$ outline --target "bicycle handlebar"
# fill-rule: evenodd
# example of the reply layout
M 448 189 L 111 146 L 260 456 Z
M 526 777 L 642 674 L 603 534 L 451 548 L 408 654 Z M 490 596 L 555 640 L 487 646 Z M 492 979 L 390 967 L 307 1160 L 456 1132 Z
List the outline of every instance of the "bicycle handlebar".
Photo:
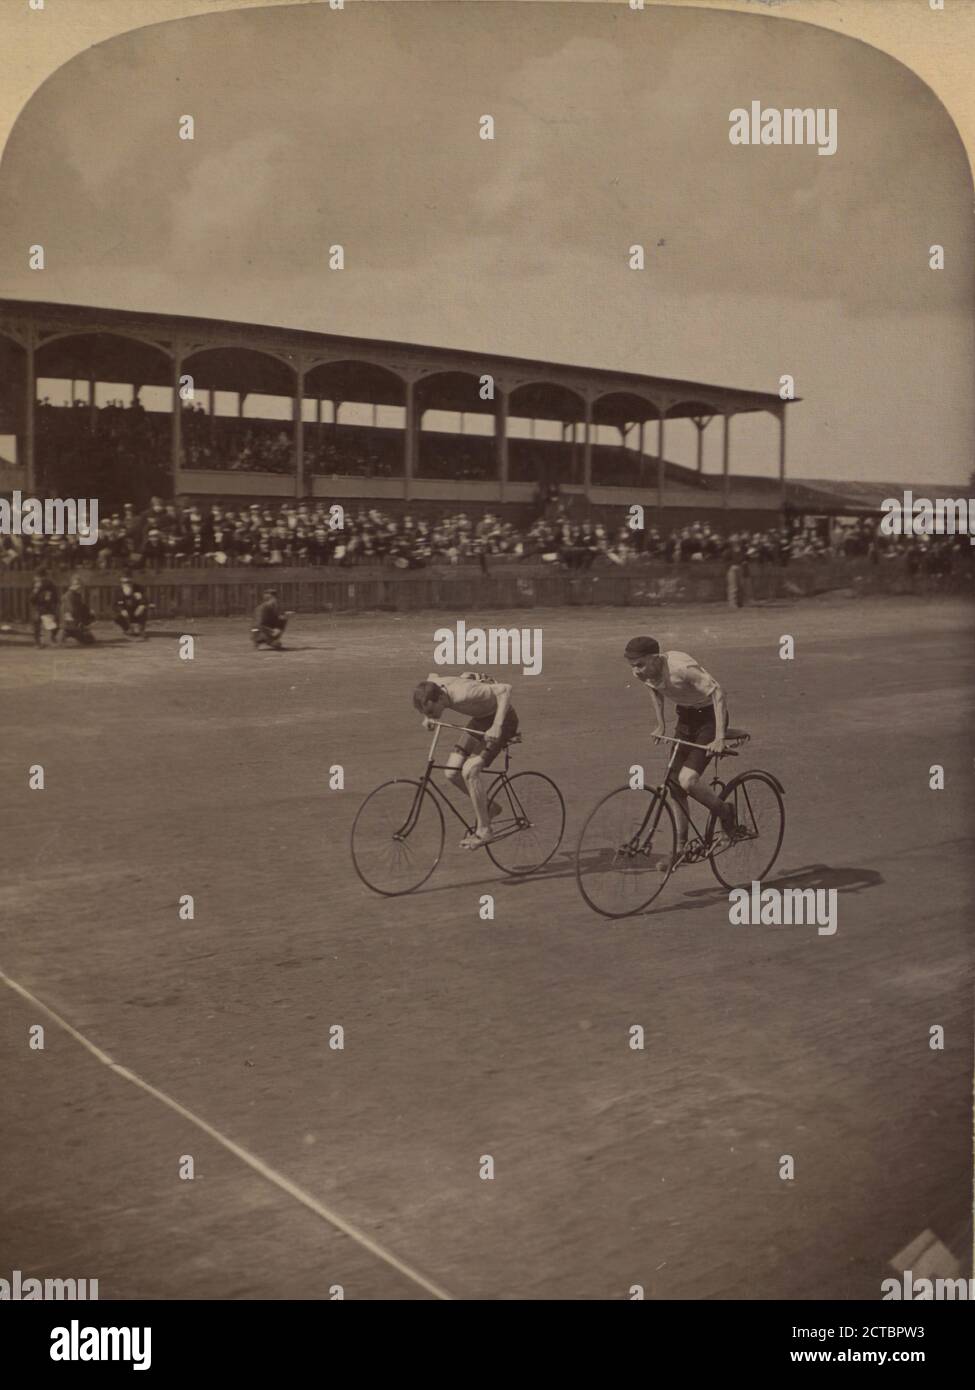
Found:
M 660 741 L 665 741 L 702 750 L 708 752 L 712 751 L 709 745 L 703 745 L 661 734 L 650 736 Z M 739 754 L 734 750 L 726 748 L 722 754 L 716 754 L 713 756 L 738 756 Z
M 449 728 L 479 737 L 485 740 L 490 736 L 486 733 L 464 726 L 456 725 L 446 721 L 430 721 L 438 728 Z M 710 752 L 709 746 L 678 739 L 665 735 L 654 735 L 658 740 L 670 742 Z M 727 748 L 722 756 L 738 756 L 738 752 Z
M 449 722 L 441 721 L 430 721 L 439 728 L 445 727 L 453 729 L 479 737 L 483 739 L 488 739 L 487 733 L 464 726 L 455 725 Z

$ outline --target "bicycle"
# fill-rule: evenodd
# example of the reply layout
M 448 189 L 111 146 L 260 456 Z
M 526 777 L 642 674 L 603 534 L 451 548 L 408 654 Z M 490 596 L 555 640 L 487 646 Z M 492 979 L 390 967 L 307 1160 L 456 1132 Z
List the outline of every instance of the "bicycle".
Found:
M 444 804 L 471 835 L 477 827 L 460 813 L 448 794 L 432 780 L 432 772 L 447 770 L 448 765 L 434 763 L 441 728 L 450 728 L 486 739 L 486 734 L 454 724 L 437 721 L 425 769 L 420 779 L 393 779 L 380 785 L 366 797 L 353 822 L 350 847 L 355 870 L 366 887 L 386 897 L 400 896 L 419 889 L 431 876 L 442 857 L 445 837 Z M 544 774 L 527 770 L 509 775 L 511 747 L 523 740 L 516 733 L 504 749 L 504 768 L 495 774 L 487 789 L 494 837 L 483 845 L 494 864 L 508 875 L 521 876 L 537 871 L 551 859 L 561 844 L 565 823 L 565 804 L 558 786 Z
M 677 867 L 707 860 L 718 882 L 729 889 L 765 879 L 776 861 L 785 831 L 784 787 L 773 774 L 756 768 L 739 774 L 725 784 L 715 773 L 710 785 L 722 800 L 731 800 L 734 807 L 736 831 L 725 835 L 718 813 L 711 811 L 703 835 L 688 812 L 689 832 L 686 848 L 678 856 L 676 822 L 670 802 L 673 795 L 669 781 L 679 745 L 709 749 L 705 746 L 661 735 L 660 739 L 674 745 L 661 786 L 616 788 L 601 799 L 587 819 L 580 834 L 576 859 L 576 879 L 583 898 L 593 910 L 608 918 L 622 918 L 644 910 L 659 896 Z M 724 737 L 729 746 L 720 754 L 711 754 L 704 768 L 723 757 L 736 757 L 751 735 L 740 729 L 729 729 Z

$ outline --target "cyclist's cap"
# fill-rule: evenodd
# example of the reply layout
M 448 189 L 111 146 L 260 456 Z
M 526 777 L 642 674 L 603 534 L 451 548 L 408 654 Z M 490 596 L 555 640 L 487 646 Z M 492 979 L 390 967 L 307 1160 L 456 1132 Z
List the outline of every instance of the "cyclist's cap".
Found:
M 627 643 L 624 653 L 625 658 L 632 662 L 641 658 L 659 655 L 660 651 L 659 643 L 650 636 L 639 636 L 633 638 Z

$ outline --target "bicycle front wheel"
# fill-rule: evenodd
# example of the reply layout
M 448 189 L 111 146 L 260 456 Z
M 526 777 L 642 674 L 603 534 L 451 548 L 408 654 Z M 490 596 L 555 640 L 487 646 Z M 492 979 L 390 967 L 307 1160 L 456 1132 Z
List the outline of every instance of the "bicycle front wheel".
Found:
M 583 898 L 593 910 L 608 918 L 622 918 L 643 910 L 650 905 L 663 889 L 672 871 L 676 852 L 676 826 L 671 808 L 660 791 L 654 788 L 634 789 L 627 787 L 612 791 L 598 803 L 583 826 L 577 850 L 577 882 Z
M 379 786 L 365 799 L 356 816 L 351 832 L 351 851 L 354 866 L 359 877 L 371 890 L 385 896 L 398 896 L 417 890 L 431 875 L 441 859 L 445 834 L 443 813 L 433 794 L 417 780 L 393 780 Z
M 489 798 L 498 808 L 492 821 L 492 830 L 499 838 L 487 844 L 487 853 L 495 864 L 505 872 L 516 876 L 536 871 L 550 860 L 560 846 L 565 824 L 565 806 L 561 793 L 555 783 L 545 775 L 531 771 L 518 773 L 511 777 L 502 773 L 490 787 Z
M 732 778 L 722 794 L 722 800 L 730 800 L 735 807 L 735 818 L 742 832 L 729 844 L 712 850 L 709 860 L 714 875 L 725 888 L 731 889 L 763 881 L 769 874 L 778 856 L 784 834 L 785 812 L 783 799 L 777 784 L 770 774 L 759 771 L 751 771 Z M 706 831 L 707 842 L 712 845 L 715 835 L 721 835 L 721 826 L 713 812 Z

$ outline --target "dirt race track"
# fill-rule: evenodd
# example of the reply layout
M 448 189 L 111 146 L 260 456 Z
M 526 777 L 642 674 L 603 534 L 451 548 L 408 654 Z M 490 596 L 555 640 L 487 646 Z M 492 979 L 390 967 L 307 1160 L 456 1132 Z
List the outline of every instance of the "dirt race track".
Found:
M 25 638 L 0 637 L 3 837 L 0 1011 L 0 1275 L 99 1278 L 101 1298 L 327 1298 L 337 1284 L 348 1298 L 627 1298 L 638 1283 L 649 1298 L 878 1298 L 889 1258 L 929 1229 L 970 1269 L 973 865 L 972 608 L 958 601 L 827 599 L 753 609 L 578 610 L 295 619 L 284 654 L 252 651 L 243 622 L 196 624 L 195 659 L 180 661 L 175 625 L 141 644 L 36 652 Z M 730 926 L 727 896 L 704 865 L 679 871 L 649 915 L 613 924 L 592 914 L 577 892 L 572 857 L 584 813 L 637 762 L 662 763 L 646 746 L 651 707 L 619 655 L 626 637 L 642 630 L 697 656 L 727 688 L 733 721 L 754 733 L 746 763 L 773 770 L 786 786 L 787 832 L 774 882 L 839 890 L 839 928 Z M 470 624 L 543 628 L 543 674 L 513 679 L 525 740 L 515 764 L 548 772 L 564 790 L 569 816 L 562 850 L 540 877 L 516 882 L 454 844 L 423 891 L 391 901 L 367 893 L 350 866 L 349 827 L 365 792 L 387 777 L 419 774 L 428 742 L 409 703 L 412 685 L 432 668 L 433 630 L 462 616 Z M 345 767 L 345 790 L 328 790 L 331 765 Z M 29 1027 L 45 1025 L 45 1049 L 28 1048 Z M 795 660 L 779 659 L 781 634 L 795 636 Z M 945 790 L 928 789 L 933 763 L 945 766 Z M 495 895 L 496 920 L 480 920 L 483 893 Z M 179 920 L 182 894 L 194 896 L 195 920 Z M 44 765 L 45 789 L 28 789 L 33 764 Z M 928 1046 L 931 1026 L 944 1026 L 944 1051 Z M 179 1179 L 181 1156 L 194 1157 L 195 1179 Z M 778 1176 L 783 1154 L 795 1158 L 794 1180 Z M 643 1051 L 628 1046 L 634 1024 L 646 1030 Z M 328 1046 L 333 1024 L 344 1028 L 344 1050 Z M 483 1155 L 494 1158 L 494 1180 L 478 1176 Z

